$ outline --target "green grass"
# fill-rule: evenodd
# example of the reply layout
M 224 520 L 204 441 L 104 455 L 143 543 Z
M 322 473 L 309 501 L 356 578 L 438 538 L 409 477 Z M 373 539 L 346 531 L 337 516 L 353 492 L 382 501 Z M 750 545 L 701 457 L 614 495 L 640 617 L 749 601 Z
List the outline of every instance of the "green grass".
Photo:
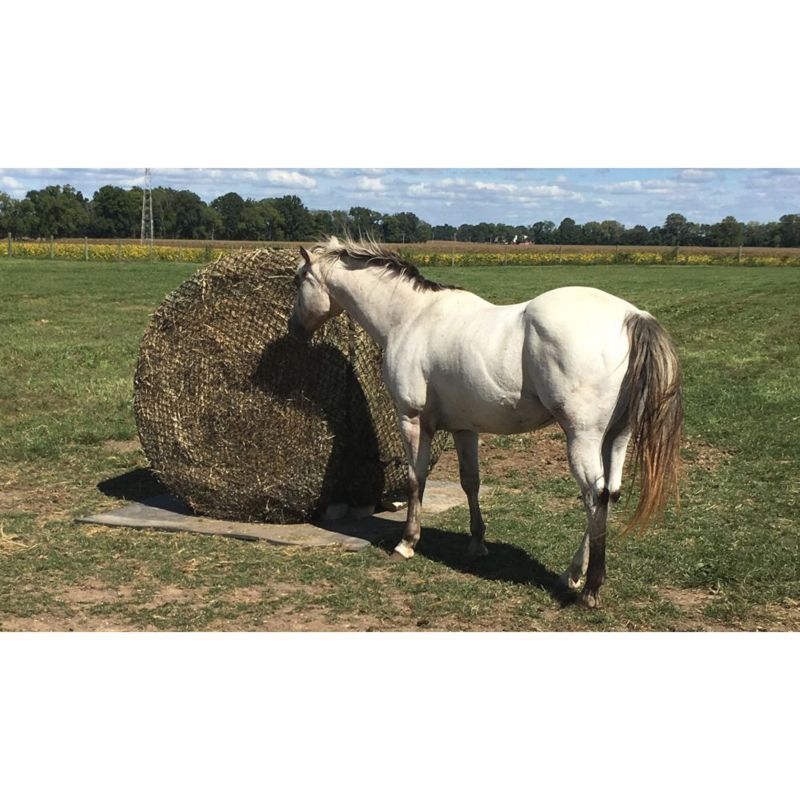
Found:
M 194 265 L 39 262 L 11 260 L 0 265 L 0 628 L 289 629 L 295 628 L 608 629 L 800 628 L 800 308 L 800 270 L 790 268 L 574 266 L 428 269 L 428 276 L 463 286 L 495 302 L 516 302 L 561 285 L 590 284 L 622 296 L 656 314 L 676 338 L 685 371 L 687 476 L 680 515 L 670 510 L 663 524 L 643 537 L 610 537 L 603 610 L 595 612 L 561 602 L 551 585 L 578 545 L 584 518 L 571 478 L 542 476 L 522 465 L 495 479 L 485 502 L 490 558 L 474 568 L 464 560 L 469 520 L 464 507 L 428 520 L 418 557 L 405 564 L 388 563 L 384 551 L 297 550 L 221 539 L 74 525 L 72 520 L 84 512 L 121 504 L 98 490 L 97 483 L 146 466 L 140 450 L 113 444 L 133 440 L 132 379 L 139 339 L 149 315 L 164 295 L 192 273 Z M 515 437 L 501 437 L 493 446 L 514 449 Z

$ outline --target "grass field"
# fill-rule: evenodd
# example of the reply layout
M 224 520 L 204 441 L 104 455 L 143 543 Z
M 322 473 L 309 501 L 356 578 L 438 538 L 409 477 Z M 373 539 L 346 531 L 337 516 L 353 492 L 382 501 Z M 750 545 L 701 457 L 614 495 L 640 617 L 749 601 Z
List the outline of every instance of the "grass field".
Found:
M 486 437 L 481 452 L 488 491 L 484 502 L 490 558 L 475 567 L 464 560 L 469 522 L 465 507 L 428 519 L 417 558 L 405 564 L 390 563 L 383 548 L 348 554 L 335 549 L 289 549 L 223 539 L 75 525 L 74 517 L 154 492 L 136 437 L 130 396 L 138 342 L 148 317 L 166 293 L 191 274 L 195 266 L 172 264 L 92 264 L 2 259 L 0 273 L 0 630 L 206 629 L 491 629 L 495 630 L 650 629 L 800 629 L 800 270 L 792 268 L 575 266 L 429 269 L 426 274 L 473 290 L 495 302 L 518 301 L 559 285 L 587 284 L 614 292 L 655 313 L 675 335 L 686 376 L 686 477 L 680 515 L 670 511 L 661 526 L 642 537 L 614 535 L 625 510 L 612 522 L 603 610 L 593 612 L 565 601 L 555 584 L 579 542 L 585 520 L 575 484 L 568 473 L 561 434 L 552 428 L 531 436 Z M 454 474 L 452 452 L 437 466 L 433 476 Z

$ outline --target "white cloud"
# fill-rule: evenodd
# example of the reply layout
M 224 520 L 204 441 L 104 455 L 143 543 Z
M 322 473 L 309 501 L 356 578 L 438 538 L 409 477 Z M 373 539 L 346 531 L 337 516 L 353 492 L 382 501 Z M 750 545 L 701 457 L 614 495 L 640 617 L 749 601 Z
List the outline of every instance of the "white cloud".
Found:
M 357 180 L 356 185 L 360 190 L 372 192 L 384 192 L 386 187 L 380 177 L 372 178 L 364 176 L 360 176 Z
M 24 184 L 12 176 L 4 176 L 0 178 L 0 191 L 4 191 L 9 195 L 17 199 L 20 199 L 24 197 L 26 193 L 26 189 Z
M 679 176 L 681 180 L 689 182 L 705 182 L 713 180 L 718 176 L 714 170 L 692 169 L 684 169 L 680 171 Z
M 296 171 L 280 170 L 269 170 L 266 175 L 266 179 L 271 185 L 292 188 L 312 189 L 316 187 L 317 183 L 315 179 Z
M 668 194 L 681 187 L 677 181 L 670 179 L 653 179 L 644 181 L 638 180 L 633 180 L 623 181 L 598 187 L 601 190 L 613 193 L 632 194 L 640 193 L 649 194 Z
M 519 188 L 513 184 L 477 181 L 473 183 L 474 188 L 480 191 L 514 194 Z

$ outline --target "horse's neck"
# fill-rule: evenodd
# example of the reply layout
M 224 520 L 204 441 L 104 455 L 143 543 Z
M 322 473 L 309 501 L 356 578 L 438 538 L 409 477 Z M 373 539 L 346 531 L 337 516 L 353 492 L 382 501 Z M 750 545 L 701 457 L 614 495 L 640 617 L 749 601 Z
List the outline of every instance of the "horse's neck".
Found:
M 393 330 L 398 330 L 410 317 L 415 316 L 430 299 L 430 293 L 417 291 L 411 281 L 401 276 L 389 275 L 382 267 L 371 267 L 352 269 L 339 267 L 329 273 L 328 284 L 334 298 L 364 329 L 384 349 Z

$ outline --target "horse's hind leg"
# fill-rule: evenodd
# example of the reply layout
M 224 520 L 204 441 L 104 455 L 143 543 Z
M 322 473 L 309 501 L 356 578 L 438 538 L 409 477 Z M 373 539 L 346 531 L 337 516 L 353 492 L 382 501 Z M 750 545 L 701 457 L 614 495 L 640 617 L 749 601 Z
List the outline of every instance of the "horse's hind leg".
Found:
M 398 560 L 411 558 L 420 537 L 421 529 L 421 504 L 424 493 L 431 448 L 432 434 L 423 423 L 420 416 L 399 415 L 399 426 L 409 466 L 409 499 L 406 526 L 401 540 L 395 548 L 395 553 Z
M 585 431 L 568 432 L 568 453 L 571 470 L 579 486 L 587 516 L 587 527 L 583 542 L 567 572 L 567 579 L 572 578 L 576 585 L 586 568 L 586 582 L 582 595 L 583 602 L 590 607 L 599 607 L 599 591 L 605 577 L 605 546 L 609 496 L 604 473 L 602 451 L 603 434 Z M 581 569 L 572 572 L 579 563 Z
M 581 544 L 574 555 L 569 567 L 561 576 L 566 585 L 571 589 L 577 589 L 585 576 L 588 567 L 589 559 L 589 529 L 588 526 L 582 540 Z
M 469 557 L 482 557 L 488 554 L 484 541 L 485 526 L 481 513 L 479 502 L 480 479 L 478 453 L 478 434 L 473 431 L 458 431 L 453 434 L 458 456 L 460 482 L 469 502 L 471 539 L 468 550 Z

